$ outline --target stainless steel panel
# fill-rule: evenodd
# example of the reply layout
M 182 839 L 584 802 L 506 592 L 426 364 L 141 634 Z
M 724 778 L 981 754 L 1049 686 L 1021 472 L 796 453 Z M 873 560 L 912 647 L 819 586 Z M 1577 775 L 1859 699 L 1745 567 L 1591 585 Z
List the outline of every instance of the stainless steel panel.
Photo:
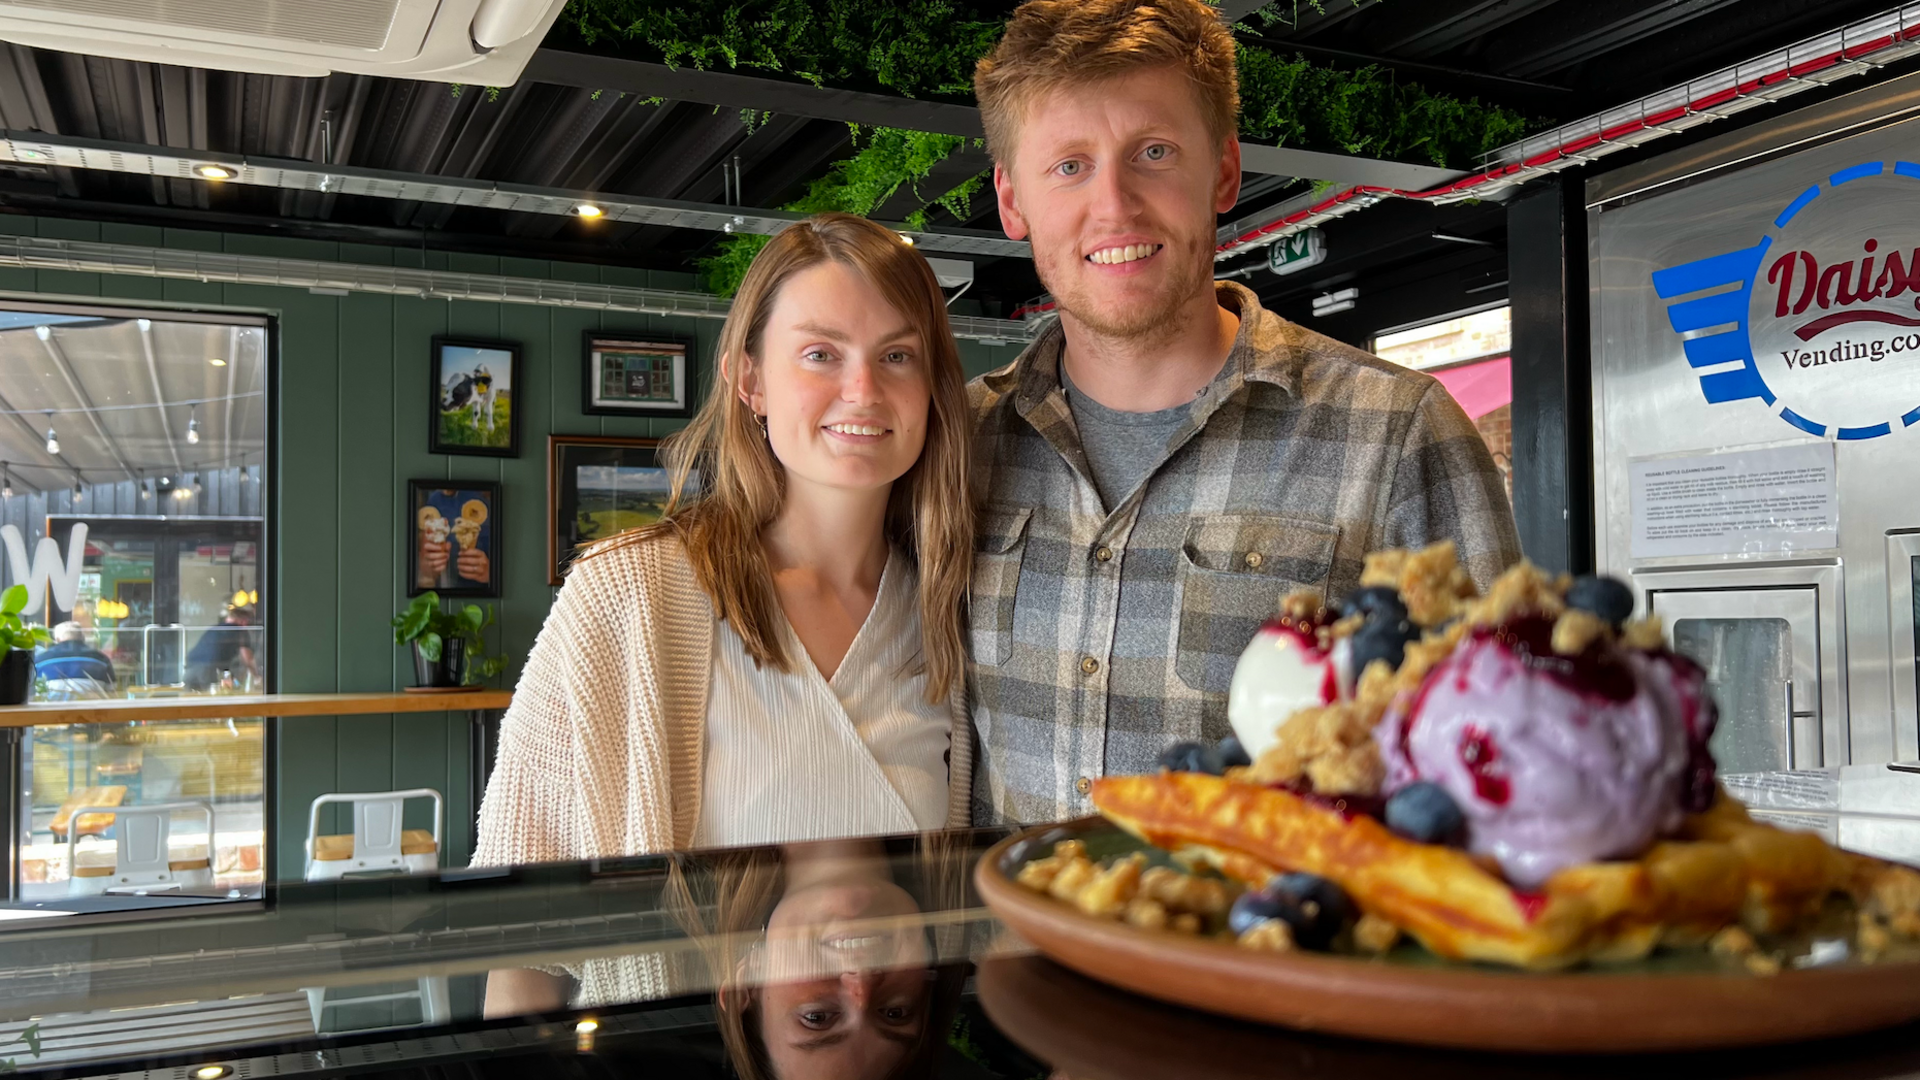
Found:
M 1620 575 L 1654 570 L 1703 574 L 1706 587 L 1801 585 L 1805 565 L 1752 556 L 1660 562 L 1630 558 L 1629 459 L 1814 440 L 1779 416 L 1780 406 L 1753 398 L 1709 404 L 1699 375 L 1719 369 L 1693 368 L 1650 279 L 1653 272 L 1745 248 L 1777 232 L 1784 209 L 1811 186 L 1831 191 L 1831 178 L 1862 162 L 1910 162 L 1920 134 L 1920 120 L 1907 120 L 1715 176 L 1653 197 L 1589 210 L 1596 554 L 1601 570 Z M 1839 548 L 1821 560 L 1834 577 L 1834 593 L 1821 590 L 1823 748 L 1826 764 L 1883 762 L 1916 755 L 1912 720 L 1894 724 L 1887 535 L 1919 526 L 1920 472 L 1910 464 L 1920 447 L 1920 431 L 1896 421 L 1882 438 L 1835 439 L 1840 525 Z M 1885 179 L 1851 184 L 1831 199 L 1882 199 L 1833 231 L 1824 243 L 1838 254 L 1876 235 L 1885 250 L 1912 251 L 1920 242 L 1912 223 L 1920 217 L 1920 185 L 1898 187 L 1889 166 Z M 1920 364 L 1864 361 L 1845 371 L 1862 399 L 1920 401 Z M 1776 352 L 1761 352 L 1769 379 L 1783 366 Z M 1689 335 L 1712 336 L 1718 329 L 1705 327 Z
M 1890 533 L 1886 540 L 1886 577 L 1889 601 L 1889 676 L 1897 760 L 1909 761 L 1920 757 L 1920 660 L 1916 653 L 1916 635 L 1920 628 L 1920 606 L 1916 606 L 1916 579 L 1920 577 L 1920 531 Z

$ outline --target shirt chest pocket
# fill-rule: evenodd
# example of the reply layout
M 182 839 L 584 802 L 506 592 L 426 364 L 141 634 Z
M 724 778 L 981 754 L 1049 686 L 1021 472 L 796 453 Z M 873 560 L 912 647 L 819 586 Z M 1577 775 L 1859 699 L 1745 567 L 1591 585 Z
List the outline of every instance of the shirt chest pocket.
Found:
M 1276 614 L 1281 597 L 1303 587 L 1325 591 L 1339 535 L 1337 527 L 1314 521 L 1267 515 L 1207 515 L 1192 520 L 1177 562 L 1181 594 L 1179 599 L 1176 672 L 1187 686 L 1203 692 L 1226 694 L 1239 656 L 1264 621 Z
M 1015 601 L 1032 509 L 992 507 L 981 514 L 972 569 L 970 631 L 970 643 L 975 663 L 995 665 L 1005 663 L 1011 651 Z

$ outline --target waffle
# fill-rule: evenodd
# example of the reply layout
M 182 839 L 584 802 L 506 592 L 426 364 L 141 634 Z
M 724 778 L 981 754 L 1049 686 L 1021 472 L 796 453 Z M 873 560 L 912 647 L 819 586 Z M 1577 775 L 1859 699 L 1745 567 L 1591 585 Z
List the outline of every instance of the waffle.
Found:
M 1229 877 L 1257 886 L 1279 871 L 1305 871 L 1329 878 L 1346 890 L 1363 913 L 1387 920 L 1441 957 L 1546 971 L 1584 962 L 1635 959 L 1662 945 L 1700 945 L 1734 926 L 1763 936 L 1790 931 L 1817 914 L 1834 893 L 1848 894 L 1859 904 L 1862 952 L 1872 955 L 1876 937 L 1920 936 L 1920 873 L 1832 848 L 1820 838 L 1755 822 L 1724 792 L 1710 811 L 1690 817 L 1677 838 L 1654 845 L 1637 860 L 1573 865 L 1554 874 L 1537 894 L 1516 893 L 1492 868 L 1461 850 L 1400 839 L 1371 817 L 1344 814 L 1284 790 L 1205 774 L 1164 772 L 1157 775 L 1108 777 L 1093 785 L 1093 802 L 1110 821 L 1190 864 L 1207 864 Z

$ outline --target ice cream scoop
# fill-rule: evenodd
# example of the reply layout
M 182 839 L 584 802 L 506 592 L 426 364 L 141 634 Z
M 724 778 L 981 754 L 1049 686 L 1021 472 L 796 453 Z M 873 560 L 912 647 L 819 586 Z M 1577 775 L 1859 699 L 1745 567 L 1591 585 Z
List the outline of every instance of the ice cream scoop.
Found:
M 1318 624 L 1284 617 L 1267 621 L 1238 659 L 1229 688 L 1228 718 L 1247 754 L 1256 760 L 1275 740 L 1276 727 L 1299 709 L 1335 701 L 1343 685 L 1340 656 L 1344 651 L 1344 639 L 1329 650 L 1319 645 Z
M 462 550 L 470 550 L 476 545 L 481 526 L 479 522 L 467 517 L 463 517 L 453 523 L 451 529 L 453 535 Z
M 1597 640 L 1572 657 L 1553 652 L 1551 620 L 1526 615 L 1499 626 L 1477 628 L 1429 672 L 1416 693 L 1394 704 L 1373 734 L 1388 769 L 1387 794 L 1421 779 L 1441 785 L 1467 816 L 1469 850 L 1495 859 L 1512 885 L 1533 890 L 1569 864 L 1639 855 L 1658 837 L 1671 832 L 1698 800 L 1697 787 L 1712 790 L 1711 759 L 1704 750 L 1714 719 L 1699 669 L 1676 655 L 1623 648 L 1610 640 Z

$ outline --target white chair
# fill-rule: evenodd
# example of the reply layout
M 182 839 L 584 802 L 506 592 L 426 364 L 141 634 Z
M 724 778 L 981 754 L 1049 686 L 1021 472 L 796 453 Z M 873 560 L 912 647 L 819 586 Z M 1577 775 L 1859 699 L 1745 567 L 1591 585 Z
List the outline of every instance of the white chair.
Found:
M 330 881 L 351 875 L 387 873 L 426 873 L 437 869 L 445 806 L 439 791 L 424 788 L 388 792 L 330 793 L 318 797 L 311 803 L 306 848 L 305 881 Z M 352 804 L 353 833 L 322 836 L 318 834 L 321 807 L 329 803 Z M 404 804 L 417 797 L 433 800 L 433 830 L 402 828 Z
M 88 862 L 82 863 L 78 849 L 80 828 L 68 828 L 69 896 L 101 895 L 110 892 L 152 892 L 176 890 L 185 887 L 210 887 L 213 883 L 211 860 L 214 837 L 214 810 L 208 803 L 195 801 L 136 806 L 89 806 L 77 808 L 71 820 L 77 822 L 83 814 L 105 814 L 112 817 L 115 836 L 111 862 L 90 852 Z M 176 813 L 195 812 L 205 817 L 207 844 L 203 849 L 171 850 L 172 818 Z
M 316 798 L 310 806 L 305 879 L 310 882 L 338 880 L 349 876 L 431 872 L 437 868 L 445 806 L 439 791 L 421 788 L 387 792 L 329 793 Z M 325 988 L 305 989 L 316 1033 L 335 1034 L 344 1031 L 365 1031 L 446 1023 L 451 1017 L 448 979 L 438 976 L 420 977 L 413 988 L 348 997 L 330 996 Z M 384 1023 L 343 1028 L 326 1026 L 326 1011 L 413 1000 L 417 1000 L 420 1020 L 401 1024 Z M 330 803 L 350 803 L 354 830 L 349 834 L 319 835 L 320 808 Z M 405 802 L 419 797 L 433 800 L 433 830 L 402 828 Z

